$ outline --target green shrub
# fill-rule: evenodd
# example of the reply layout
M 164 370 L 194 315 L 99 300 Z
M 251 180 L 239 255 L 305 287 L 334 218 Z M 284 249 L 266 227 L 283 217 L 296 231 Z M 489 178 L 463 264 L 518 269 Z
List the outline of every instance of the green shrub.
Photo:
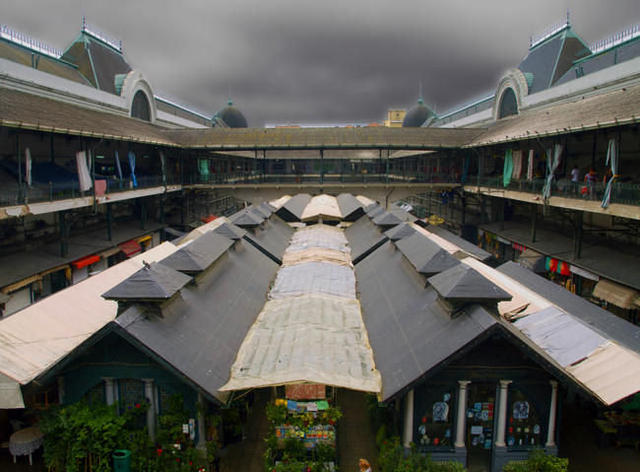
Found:
M 503 468 L 503 472 L 567 472 L 568 468 L 568 459 L 545 454 L 543 450 L 537 449 L 532 452 L 528 460 L 524 461 L 513 461 L 506 464 Z
M 419 453 L 413 447 L 407 455 L 398 437 L 393 437 L 382 442 L 378 458 L 378 465 L 381 472 L 464 472 L 465 468 L 459 462 L 435 462 L 431 460 L 430 456 Z

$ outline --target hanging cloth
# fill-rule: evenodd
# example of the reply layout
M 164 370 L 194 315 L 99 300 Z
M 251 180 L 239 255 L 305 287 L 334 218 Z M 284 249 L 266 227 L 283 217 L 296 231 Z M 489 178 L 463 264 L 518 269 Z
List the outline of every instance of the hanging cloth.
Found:
M 30 149 L 31 148 L 27 147 L 25 149 L 25 179 L 27 186 L 31 187 L 32 185 L 32 159 Z
M 166 165 L 164 152 L 160 151 L 161 168 L 162 180 L 162 185 L 165 186 L 167 181 L 166 176 Z
M 468 175 L 470 163 L 470 156 L 466 156 L 463 165 L 463 170 L 461 178 L 461 184 L 465 184 L 468 178 Z
M 522 162 L 523 154 L 522 150 L 515 150 L 512 154 L 513 164 L 512 179 L 520 179 L 522 172 Z
M 87 153 L 84 151 L 80 151 L 76 153 L 76 160 L 77 170 L 79 182 L 79 189 L 83 192 L 89 190 L 92 186 L 92 181 L 89 172 L 87 164 Z
M 512 150 L 508 148 L 505 153 L 504 163 L 503 176 L 503 184 L 506 189 L 510 183 L 513 171 L 513 167 Z
M 608 146 L 606 161 L 606 165 L 610 164 L 611 168 L 612 175 L 606 184 L 603 199 L 601 203 L 601 208 L 607 208 L 610 203 L 612 187 L 614 182 L 619 176 L 617 173 L 618 171 L 618 155 L 616 141 L 613 137 L 612 139 L 609 139 Z
M 208 159 L 200 159 L 199 162 L 199 169 L 200 175 L 204 178 L 208 178 L 209 174 L 209 163 Z
M 119 154 L 117 150 L 115 152 L 115 160 L 116 168 L 119 180 L 123 180 L 123 176 L 121 166 L 119 159 Z
M 528 181 L 532 181 L 534 176 L 534 150 L 530 149 L 528 154 L 527 175 L 527 179 Z
M 563 148 L 561 144 L 555 144 L 553 148 L 549 148 L 547 151 L 547 174 L 545 183 L 543 189 L 542 195 L 545 201 L 551 196 L 551 188 L 552 182 L 555 176 L 555 172 L 559 165 L 562 152 Z
M 138 186 L 137 181 L 135 174 L 135 154 L 131 151 L 129 151 L 128 155 L 128 159 L 130 167 L 131 174 L 130 175 L 133 187 L 135 188 Z

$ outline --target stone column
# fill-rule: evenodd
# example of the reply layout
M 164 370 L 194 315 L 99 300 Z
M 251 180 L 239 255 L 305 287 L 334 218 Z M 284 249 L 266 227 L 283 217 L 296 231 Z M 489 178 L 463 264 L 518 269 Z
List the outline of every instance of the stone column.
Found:
M 113 378 L 110 377 L 106 377 L 102 379 L 105 383 L 105 398 L 107 405 L 112 405 L 116 402 L 115 389 L 115 383 Z
M 545 447 L 550 448 L 556 448 L 555 439 L 556 418 L 557 402 L 557 396 L 558 382 L 554 380 L 550 380 L 551 388 L 551 394 L 549 415 L 547 440 L 545 446 Z
M 141 379 L 144 383 L 145 398 L 146 398 L 149 404 L 146 415 L 146 420 L 148 431 L 149 437 L 153 442 L 155 439 L 155 427 L 156 419 L 155 396 L 153 379 Z
M 197 448 L 201 449 L 205 449 L 206 447 L 205 416 L 204 411 L 205 413 L 206 402 L 207 402 L 202 393 L 198 392 L 198 396 L 197 403 L 198 401 L 197 422 L 197 429 L 198 435 Z
M 413 428 L 414 406 L 414 390 L 412 389 L 405 395 L 404 416 L 403 443 L 404 448 L 410 448 L 413 440 Z
M 507 408 L 507 401 L 508 385 L 513 381 L 509 380 L 500 380 L 500 387 L 498 403 L 498 407 L 497 432 L 495 442 L 495 447 L 506 447 L 505 439 Z
M 459 380 L 458 401 L 456 431 L 455 441 L 454 446 L 457 448 L 465 448 L 465 434 L 466 414 L 467 392 L 467 386 L 472 382 L 467 380 Z

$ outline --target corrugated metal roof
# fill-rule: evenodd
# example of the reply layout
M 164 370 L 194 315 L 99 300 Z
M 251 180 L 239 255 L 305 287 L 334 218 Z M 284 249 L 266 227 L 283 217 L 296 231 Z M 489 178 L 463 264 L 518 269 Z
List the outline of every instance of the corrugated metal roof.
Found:
M 117 312 L 117 302 L 102 299 L 101 294 L 130 276 L 143 266 L 143 261 L 155 262 L 178 250 L 173 244 L 166 242 L 131 259 L 126 260 L 79 283 L 56 293 L 10 316 L 0 319 L 0 371 L 24 385 L 47 370 L 115 317 Z

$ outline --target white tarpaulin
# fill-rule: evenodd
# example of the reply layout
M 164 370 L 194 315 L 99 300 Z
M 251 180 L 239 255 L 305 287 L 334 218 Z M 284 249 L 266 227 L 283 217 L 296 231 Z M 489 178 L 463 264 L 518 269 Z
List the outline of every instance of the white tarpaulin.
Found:
M 554 361 L 556 365 L 595 396 L 601 399 L 608 406 L 640 390 L 640 355 L 614 342 L 573 315 L 565 312 L 547 300 L 506 275 L 471 258 L 466 258 L 462 262 L 468 264 L 501 288 L 514 296 L 510 302 L 501 302 L 498 306 L 501 315 L 516 313 L 521 319 L 514 322 L 513 326 L 519 330 Z
M 0 373 L 0 409 L 6 409 L 23 408 L 25 407 L 20 385 L 18 382 Z
M 376 203 L 376 201 L 367 197 L 363 195 L 359 195 L 355 197 L 364 207 L 368 207 L 366 206 Z
M 355 299 L 355 277 L 354 272 L 350 267 L 324 262 L 310 262 L 281 268 L 278 273 L 269 297 L 274 299 L 311 294 L 327 294 L 346 298 Z
M 288 251 L 284 253 L 282 260 L 282 266 L 284 267 L 309 262 L 326 262 L 351 267 L 353 267 L 349 253 L 347 253 L 330 249 L 318 248 L 312 248 L 298 251 Z
M 381 389 L 380 373 L 375 369 L 373 355 L 362 319 L 359 301 L 325 296 L 312 295 L 268 301 L 243 342 L 231 370 L 230 380 L 220 390 L 225 391 L 255 388 L 293 383 L 309 382 L 329 385 L 362 391 L 379 393 Z
M 280 208 L 285 204 L 291 199 L 291 195 L 285 195 L 275 200 L 270 201 L 269 204 L 275 208 L 276 210 Z
M 321 248 L 330 249 L 343 252 L 350 252 L 347 240 L 342 230 L 328 225 L 319 224 L 307 227 L 301 228 L 293 234 L 286 252 L 300 251 L 312 248 Z
M 338 221 L 342 219 L 342 215 L 336 197 L 330 195 L 322 194 L 323 195 L 314 196 L 304 209 L 301 219 L 305 222 L 314 220 L 321 217 L 328 220 L 336 220 Z
M 77 284 L 55 293 L 16 313 L 0 320 L 0 372 L 22 384 L 26 384 L 49 368 L 110 321 L 116 318 L 117 311 L 117 302 L 103 299 L 102 294 L 127 278 L 143 267 L 143 260 L 149 263 L 161 260 L 177 250 L 173 244 L 166 242 L 161 245 L 111 267 Z
M 92 181 L 89 172 L 87 164 L 87 157 L 85 151 L 80 151 L 76 153 L 76 163 L 79 182 L 79 187 L 80 191 L 86 191 L 90 189 L 92 185 Z

